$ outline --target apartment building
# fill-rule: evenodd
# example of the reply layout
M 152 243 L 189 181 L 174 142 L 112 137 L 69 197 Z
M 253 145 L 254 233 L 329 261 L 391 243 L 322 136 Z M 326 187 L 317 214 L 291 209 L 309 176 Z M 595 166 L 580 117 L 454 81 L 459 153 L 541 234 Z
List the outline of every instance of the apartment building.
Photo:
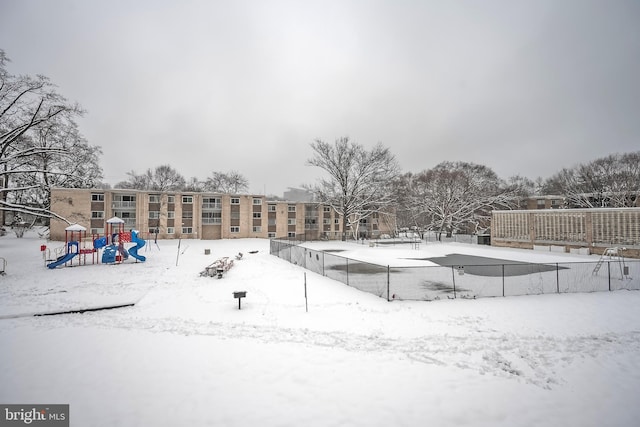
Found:
M 543 195 L 541 196 L 532 196 L 522 200 L 520 208 L 524 210 L 545 209 L 559 209 L 564 207 L 565 202 L 565 198 L 563 196 Z
M 342 235 L 342 219 L 331 208 L 308 202 L 272 201 L 261 195 L 237 195 L 210 193 L 171 192 L 167 193 L 118 189 L 111 190 L 58 188 L 51 191 L 51 210 L 62 218 L 84 226 L 93 234 L 104 235 L 105 221 L 112 217 L 122 218 L 126 230 L 137 229 L 144 236 L 156 236 L 161 239 L 185 238 L 204 239 L 294 237 L 304 235 L 307 239 L 338 238 Z M 381 234 L 390 234 L 396 225 L 375 214 L 360 223 L 358 230 L 361 237 L 376 237 Z M 51 240 L 64 240 L 64 230 L 69 224 L 53 217 L 50 226 Z

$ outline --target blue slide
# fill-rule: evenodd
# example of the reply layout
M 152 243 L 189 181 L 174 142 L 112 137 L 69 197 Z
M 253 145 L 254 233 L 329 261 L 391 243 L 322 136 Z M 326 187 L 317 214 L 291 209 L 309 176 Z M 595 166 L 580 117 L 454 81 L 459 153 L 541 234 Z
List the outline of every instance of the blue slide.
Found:
M 47 265 L 48 268 L 52 269 L 56 268 L 56 267 L 64 264 L 69 261 L 73 258 L 79 254 L 76 252 L 74 253 L 68 253 L 62 256 L 55 261 Z
M 139 239 L 135 230 L 131 230 L 131 241 L 137 245 L 133 247 L 128 250 L 129 254 L 134 258 L 142 262 L 146 261 L 146 257 L 138 254 L 138 250 L 144 247 L 145 243 L 146 243 L 143 239 Z

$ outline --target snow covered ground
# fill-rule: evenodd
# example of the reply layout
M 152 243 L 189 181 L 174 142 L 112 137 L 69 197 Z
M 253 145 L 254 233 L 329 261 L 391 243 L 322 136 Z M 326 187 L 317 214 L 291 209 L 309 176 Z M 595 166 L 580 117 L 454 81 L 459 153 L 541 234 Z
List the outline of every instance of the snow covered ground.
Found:
M 10 235 L 0 238 L 0 257 L 7 259 L 6 275 L 0 277 L 0 403 L 69 403 L 72 426 L 424 426 L 637 426 L 639 421 L 640 291 L 627 291 L 420 302 L 399 301 L 387 302 L 269 255 L 268 240 L 182 241 L 151 242 L 139 252 L 148 258 L 144 263 L 45 268 L 39 245 L 62 246 L 61 242 L 46 242 L 30 231 L 21 240 Z M 490 256 L 498 250 L 468 245 L 431 243 L 410 254 L 427 257 L 456 252 Z M 200 277 L 199 273 L 219 256 L 234 257 L 239 252 L 245 254 L 223 278 Z M 377 259 L 400 259 L 399 248 L 350 247 L 343 248 Z M 500 258 L 524 260 L 575 256 L 499 249 Z M 135 306 L 113 310 L 35 317 L 31 315 L 136 302 Z M 232 292 L 247 291 L 240 311 Z M 304 286 L 306 272 L 309 312 L 305 309 Z

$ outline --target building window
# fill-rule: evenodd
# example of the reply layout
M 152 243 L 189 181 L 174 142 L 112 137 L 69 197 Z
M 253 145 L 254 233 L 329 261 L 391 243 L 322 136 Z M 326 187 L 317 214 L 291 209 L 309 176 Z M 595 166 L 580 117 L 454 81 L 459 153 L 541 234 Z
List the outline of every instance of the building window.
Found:
M 240 229 L 240 227 L 238 226 L 231 226 L 230 228 L 230 232 L 233 233 L 239 233 Z
M 288 232 L 287 236 L 290 238 L 294 238 L 296 237 L 296 233 L 294 232 Z
M 193 218 L 193 211 L 182 211 L 182 218 L 185 219 L 189 219 Z
M 268 212 L 276 212 L 276 205 L 272 204 L 269 204 L 268 207 Z
M 100 193 L 102 194 L 91 194 L 91 201 L 104 201 L 104 194 Z
M 159 219 L 160 217 L 160 212 L 158 211 L 149 211 L 149 219 Z
M 331 211 L 331 207 L 329 206 L 324 206 L 323 208 L 323 212 L 328 213 L 332 212 Z
M 104 211 L 92 211 L 91 214 L 91 218 L 94 219 L 100 219 L 104 218 Z
M 174 203 L 175 203 L 175 196 L 171 195 L 167 196 L 167 202 L 171 204 Z
M 268 238 L 274 238 L 276 237 L 276 233 L 274 232 L 268 232 Z
M 262 199 L 256 198 L 254 198 L 253 201 L 253 205 L 262 205 Z
M 229 203 L 234 204 L 236 204 L 234 205 L 240 204 L 240 199 L 238 198 L 231 198 L 231 202 Z
M 175 219 L 175 211 L 168 211 L 167 214 L 167 218 L 170 219 Z
M 117 194 L 113 196 L 113 200 L 112 207 L 115 208 L 127 208 L 136 207 L 136 195 L 125 195 Z
M 340 225 L 340 220 L 339 218 L 335 218 L 334 220 L 334 224 L 338 225 L 339 223 Z
M 261 231 L 261 226 L 253 226 L 253 232 L 256 233 L 260 233 Z
M 193 202 L 193 196 L 182 196 L 182 204 L 192 204 Z
M 220 212 L 203 212 L 202 215 L 202 224 L 220 224 L 222 219 L 222 217 L 221 219 L 222 213 Z
M 288 225 L 296 225 L 296 219 L 292 218 L 289 218 L 288 221 Z
M 114 211 L 114 216 L 118 217 L 122 219 L 134 219 L 137 217 L 136 216 L 135 212 L 127 211 Z
M 153 195 L 149 195 L 149 203 L 160 203 L 160 195 L 154 194 Z
M 296 212 L 296 206 L 294 205 L 288 205 L 288 212 Z
M 261 219 L 261 212 L 253 212 L 253 218 L 256 219 Z
M 174 234 L 175 232 L 175 231 L 174 227 L 167 227 L 167 234 Z
M 193 231 L 192 227 L 182 227 L 182 234 L 191 234 Z
M 221 198 L 203 198 L 202 203 L 202 208 L 205 209 L 221 209 L 222 205 Z

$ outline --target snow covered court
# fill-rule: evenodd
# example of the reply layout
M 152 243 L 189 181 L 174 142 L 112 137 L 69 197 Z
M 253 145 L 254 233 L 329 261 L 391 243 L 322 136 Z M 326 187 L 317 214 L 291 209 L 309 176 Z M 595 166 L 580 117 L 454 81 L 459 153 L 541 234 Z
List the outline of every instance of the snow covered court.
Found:
M 216 241 L 190 240 L 149 242 L 140 250 L 147 262 L 129 260 L 119 265 L 91 265 L 46 269 L 39 246 L 61 246 L 61 242 L 46 242 L 31 230 L 21 240 L 9 235 L 0 238 L 0 257 L 6 259 L 6 274 L 0 277 L 0 404 L 70 404 L 70 426 L 582 426 L 637 426 L 640 422 L 640 291 L 625 291 L 426 301 L 388 301 L 303 269 L 269 254 L 269 240 L 247 239 Z M 467 245 L 429 243 L 412 252 L 424 258 L 463 251 L 490 257 L 497 249 Z M 221 257 L 234 258 L 240 251 L 244 255 L 220 278 L 199 276 L 206 266 Z M 399 248 L 365 248 L 339 243 L 346 250 L 369 251 L 377 257 L 397 258 Z M 40 314 L 136 303 L 119 309 L 45 316 Z M 513 254 L 534 261 L 540 253 L 500 249 L 500 258 Z M 234 291 L 247 291 L 239 310 Z M 546 254 L 559 260 L 576 259 L 576 255 Z M 305 272 L 309 310 L 305 310 Z M 599 257 L 579 256 L 592 262 Z

